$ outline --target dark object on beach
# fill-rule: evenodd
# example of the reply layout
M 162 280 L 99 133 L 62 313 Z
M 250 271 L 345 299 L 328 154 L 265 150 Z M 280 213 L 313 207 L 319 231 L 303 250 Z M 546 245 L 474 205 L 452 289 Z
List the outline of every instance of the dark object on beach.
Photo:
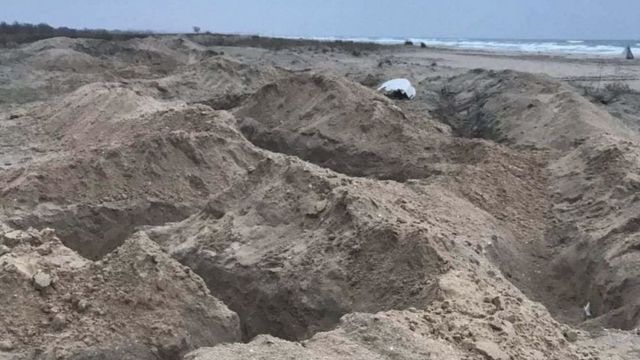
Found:
M 421 48 L 427 48 L 427 45 L 423 42 L 421 42 L 420 45 Z
M 404 45 L 407 46 L 412 46 L 415 44 L 410 40 L 405 40 L 405 41 Z
M 394 90 L 396 91 L 391 91 L 386 93 L 385 96 L 386 96 L 391 99 L 396 100 L 410 100 L 406 93 L 400 90 Z
M 384 59 L 380 61 L 379 60 L 378 67 L 380 68 L 386 65 L 387 66 L 391 66 L 393 64 L 391 60 L 391 59 L 386 58 L 388 59 Z
M 625 58 L 628 60 L 633 60 L 634 58 L 634 56 L 631 50 L 630 46 L 627 46 L 624 52 Z
M 367 86 L 365 87 L 375 88 L 379 85 L 381 81 L 381 77 L 378 75 L 371 74 L 367 74 L 367 76 L 359 82 L 362 85 Z

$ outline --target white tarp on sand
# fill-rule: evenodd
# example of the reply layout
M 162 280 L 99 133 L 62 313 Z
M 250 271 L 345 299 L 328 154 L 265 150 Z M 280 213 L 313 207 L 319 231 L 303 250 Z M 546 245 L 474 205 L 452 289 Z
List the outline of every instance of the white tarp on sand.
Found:
M 391 94 L 399 92 L 404 94 L 407 98 L 412 99 L 416 96 L 416 90 L 411 84 L 409 80 L 402 78 L 397 79 L 393 79 L 386 82 L 381 85 L 378 89 L 378 91 L 381 91 L 386 94 Z

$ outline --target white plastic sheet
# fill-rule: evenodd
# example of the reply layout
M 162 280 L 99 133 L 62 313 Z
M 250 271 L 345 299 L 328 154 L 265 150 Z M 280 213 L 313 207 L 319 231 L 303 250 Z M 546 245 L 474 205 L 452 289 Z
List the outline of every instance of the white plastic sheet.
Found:
M 409 80 L 402 78 L 393 79 L 386 82 L 381 85 L 378 89 L 378 91 L 381 91 L 386 94 L 390 94 L 394 93 L 399 92 L 403 93 L 409 99 L 413 99 L 416 94 L 416 90 L 411 84 Z

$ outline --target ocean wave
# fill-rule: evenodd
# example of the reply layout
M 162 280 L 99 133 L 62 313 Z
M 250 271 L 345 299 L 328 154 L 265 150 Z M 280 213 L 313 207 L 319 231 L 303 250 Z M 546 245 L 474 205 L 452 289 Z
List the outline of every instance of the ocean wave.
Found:
M 576 54 L 606 56 L 617 56 L 621 54 L 627 44 L 635 43 L 636 42 L 614 41 L 566 40 L 485 40 L 459 39 L 411 38 L 383 37 L 373 38 L 365 37 L 306 37 L 309 39 L 328 41 L 339 41 L 372 42 L 387 45 L 393 45 L 402 44 L 407 40 L 411 40 L 415 45 L 423 43 L 428 46 L 461 49 L 484 51 L 505 52 L 517 52 L 551 54 Z M 635 46 L 640 48 L 640 43 L 636 43 Z
M 427 45 L 438 47 L 444 47 L 476 50 L 499 51 L 517 52 L 538 53 L 544 53 L 581 54 L 604 55 L 617 55 L 622 52 L 623 47 L 616 45 L 592 44 L 573 42 L 568 41 L 564 42 L 554 42 L 499 41 L 483 41 L 479 40 L 469 41 L 462 41 L 454 40 L 446 41 L 434 39 L 416 39 L 414 41 L 423 42 Z

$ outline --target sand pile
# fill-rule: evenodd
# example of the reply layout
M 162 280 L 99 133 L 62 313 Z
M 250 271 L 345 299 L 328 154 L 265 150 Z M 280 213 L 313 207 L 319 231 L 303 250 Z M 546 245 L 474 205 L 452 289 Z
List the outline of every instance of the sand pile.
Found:
M 545 277 L 540 275 L 546 264 L 542 259 L 546 256 L 544 240 L 549 222 L 548 213 L 551 203 L 548 191 L 549 181 L 546 169 L 547 153 L 514 151 L 500 146 L 490 146 L 483 140 L 465 140 L 460 143 L 458 148 L 451 147 L 442 149 L 454 154 L 459 151 L 457 158 L 465 160 L 458 163 L 439 164 L 438 172 L 421 182 L 443 187 L 459 198 L 464 199 L 475 207 L 475 211 L 489 215 L 492 223 L 496 228 L 490 239 L 483 241 L 486 256 L 515 284 L 535 301 L 545 301 L 554 298 L 541 289 Z
M 633 138 L 638 137 L 620 121 L 596 106 L 579 94 L 570 86 L 544 76 L 508 71 L 499 72 L 479 70 L 474 70 L 462 75 L 426 84 L 433 91 L 440 92 L 437 115 L 449 123 L 459 135 L 470 137 L 479 137 L 526 146 L 548 147 L 564 151 L 572 148 L 589 137 L 607 134 Z
M 100 60 L 90 55 L 70 49 L 54 48 L 39 51 L 29 59 L 29 64 L 38 70 L 51 71 L 58 71 L 82 73 L 87 72 L 95 72 L 104 70 L 105 64 Z
M 36 110 L 34 115 L 44 127 L 44 132 L 72 143 L 79 147 L 91 147 L 108 141 L 109 138 L 118 138 L 118 134 L 112 133 L 118 131 L 126 132 L 121 126 L 141 126 L 133 120 L 147 114 L 169 109 L 181 105 L 177 103 L 162 102 L 144 94 L 140 89 L 120 83 L 93 83 L 82 87 L 60 99 L 46 104 Z
M 179 41 L 170 41 L 148 38 L 144 39 L 134 39 L 120 42 L 101 40 L 86 40 L 78 41 L 74 46 L 74 50 L 108 61 L 118 76 L 125 78 L 154 78 L 165 76 L 188 62 L 189 54 L 182 51 Z
M 220 191 L 247 175 L 248 170 L 260 157 L 259 152 L 234 128 L 235 120 L 229 113 L 214 111 L 205 106 L 159 102 L 148 97 L 135 94 L 134 90 L 114 84 L 95 84 L 81 89 L 65 98 L 62 102 L 38 109 L 39 116 L 32 120 L 42 128 L 39 136 L 53 137 L 57 146 L 62 146 L 62 150 L 41 154 L 30 162 L 0 174 L 5 212 L 12 215 L 12 223 L 21 226 L 50 226 L 56 228 L 65 244 L 92 258 L 98 257 L 113 249 L 127 237 L 135 226 L 145 224 L 157 224 L 183 219 L 205 202 L 208 195 Z
M 295 155 L 320 165 L 352 175 L 364 175 L 401 180 L 429 177 L 432 182 L 444 186 L 492 215 L 524 242 L 529 238 L 544 236 L 544 213 L 549 202 L 545 202 L 547 181 L 544 170 L 545 158 L 543 153 L 528 153 L 517 151 L 485 141 L 452 137 L 448 128 L 428 119 L 408 116 L 391 102 L 358 85 L 336 77 L 317 75 L 298 75 L 266 86 L 251 98 L 236 112 L 243 131 L 255 144 L 273 150 Z
M 606 110 L 613 116 L 620 119 L 630 128 L 637 132 L 640 132 L 640 92 L 629 88 L 626 84 L 617 82 L 605 85 L 599 91 L 595 91 L 591 88 L 580 87 L 578 91 L 584 93 L 592 102 Z
M 249 338 L 261 333 L 269 333 L 288 338 L 301 338 L 330 327 L 345 313 L 352 311 L 374 311 L 390 308 L 416 306 L 429 302 L 433 296 L 435 276 L 447 269 L 447 261 L 438 254 L 436 240 L 428 237 L 426 227 L 410 210 L 426 206 L 411 201 L 412 193 L 396 185 L 354 180 L 306 164 L 294 159 L 277 157 L 264 161 L 254 170 L 246 183 L 241 183 L 211 199 L 205 210 L 179 224 L 157 230 L 153 238 L 164 246 L 168 246 L 175 257 L 201 275 L 212 290 L 241 315 L 245 335 Z M 437 212 L 440 208 L 432 204 L 431 211 Z M 372 198 L 373 193 L 389 195 Z M 487 219 L 474 220 L 480 224 Z
M 53 49 L 72 49 L 79 41 L 83 41 L 85 40 L 74 39 L 66 37 L 55 37 L 53 38 L 45 39 L 26 44 L 20 47 L 20 51 L 31 53 L 35 53 L 41 51 Z
M 408 115 L 390 100 L 362 86 L 339 77 L 328 75 L 302 74 L 279 80 L 262 88 L 234 112 L 244 135 L 255 144 L 266 149 L 296 156 L 313 163 L 345 174 L 403 181 L 412 178 L 423 178 L 452 171 L 452 167 L 458 166 L 505 162 L 518 158 L 518 154 L 510 150 L 485 141 L 477 141 L 453 137 L 449 127 L 423 116 Z
M 439 161 L 439 155 L 429 150 L 447 141 L 445 128 L 429 119 L 409 117 L 389 99 L 363 86 L 335 76 L 301 74 L 281 80 L 263 87 L 235 112 L 240 122 L 242 132 L 256 145 L 274 151 L 297 156 L 304 160 L 350 175 L 402 180 L 414 177 L 424 177 L 432 172 L 428 164 Z
M 265 333 L 288 339 L 300 339 L 331 328 L 342 315 L 351 312 L 374 312 L 412 307 L 426 311 L 437 301 L 444 301 L 450 291 L 442 281 L 455 273 L 489 274 L 480 276 L 487 284 L 483 291 L 470 290 L 463 284 L 450 294 L 451 301 L 465 299 L 470 302 L 460 308 L 475 306 L 473 296 L 495 297 L 501 294 L 522 299 L 522 294 L 503 279 L 489 258 L 493 253 L 507 258 L 518 255 L 516 230 L 526 231 L 529 220 L 520 218 L 521 228 L 506 227 L 507 219 L 523 215 L 516 210 L 503 209 L 504 218 L 495 217 L 446 189 L 441 178 L 410 182 L 406 185 L 346 177 L 291 158 L 274 156 L 260 164 L 251 174 L 249 180 L 213 197 L 204 211 L 180 223 L 151 230 L 151 237 L 169 250 L 173 256 L 202 276 L 209 288 L 240 316 L 245 338 Z M 557 338 L 550 353 L 566 351 L 555 324 L 545 312 L 542 327 Z M 517 335 L 522 347 L 540 328 L 526 328 L 531 333 Z M 523 322 L 528 323 L 544 315 L 527 313 L 522 315 Z M 503 350 L 511 347 L 503 344 L 496 347 Z M 517 196 L 516 192 L 507 192 L 509 196 Z M 235 351 L 243 347 L 229 347 Z
M 123 79 L 147 79 L 164 77 L 190 61 L 192 50 L 185 44 L 186 40 L 135 39 L 130 41 L 112 42 L 104 40 L 53 38 L 25 45 L 13 50 L 4 52 L 1 63 L 6 66 L 0 67 L 0 86 L 0 103 L 14 101 L 21 103 L 47 99 L 75 90 L 81 86 L 95 82 L 108 81 L 117 81 Z
M 36 43 L 9 50 L 4 49 L 0 59 L 0 111 L 5 110 L 2 105 L 14 105 L 18 108 L 32 102 L 46 100 L 74 90 L 83 85 L 97 81 L 103 81 L 113 77 L 107 70 L 101 60 L 71 49 L 72 39 L 47 39 L 36 46 Z
M 492 285 L 481 280 L 473 272 L 452 272 L 439 279 L 442 297 L 423 310 L 412 308 L 402 311 L 397 310 L 372 314 L 356 313 L 345 315 L 335 330 L 319 333 L 307 340 L 299 342 L 289 342 L 263 334 L 247 344 L 231 344 L 197 350 L 184 357 L 190 360 L 221 360 L 242 359 L 271 360 L 286 358 L 323 359 L 417 359 L 429 358 L 446 360 L 473 359 L 483 360 L 534 359 L 592 359 L 597 349 L 579 349 L 571 343 L 583 338 L 585 334 L 564 327 L 552 320 L 544 308 L 513 293 L 505 287 Z
M 284 76 L 283 72 L 267 65 L 259 67 L 253 65 L 240 62 L 224 56 L 216 55 L 186 66 L 183 70 L 165 78 L 156 81 L 157 87 L 165 98 L 176 98 L 191 102 L 197 102 L 206 104 L 216 109 L 226 110 L 237 106 L 250 95 L 266 84 Z
M 86 170 L 83 186 L 88 186 L 79 193 L 102 198 L 109 195 L 108 183 L 120 187 L 118 191 L 125 191 L 128 196 L 147 194 L 162 198 L 166 197 L 176 199 L 200 198 L 204 195 L 224 189 L 246 173 L 248 168 L 259 158 L 258 152 L 235 128 L 235 119 L 228 112 L 214 111 L 205 106 L 158 102 L 148 97 L 135 95 L 131 90 L 117 87 L 113 89 L 105 89 L 106 94 L 96 91 L 85 104 L 81 96 L 80 106 L 71 108 L 71 114 L 51 112 L 54 114 L 44 126 L 53 129 L 52 133 L 60 136 L 61 140 L 69 149 L 69 160 L 79 169 L 74 172 L 81 173 Z M 149 182 L 153 183 L 153 187 L 147 187 Z
M 169 257 L 142 233 L 132 237 L 122 246 L 99 262 L 86 260 L 62 244 L 51 229 L 20 231 L 4 227 L 2 231 L 3 249 L 0 259 L 0 299 L 3 315 L 0 319 L 0 336 L 3 342 L 3 351 L 27 352 L 36 359 L 63 358 L 104 358 L 173 359 L 188 350 L 203 346 L 211 346 L 221 342 L 236 341 L 240 338 L 238 317 L 211 295 L 201 279 Z

